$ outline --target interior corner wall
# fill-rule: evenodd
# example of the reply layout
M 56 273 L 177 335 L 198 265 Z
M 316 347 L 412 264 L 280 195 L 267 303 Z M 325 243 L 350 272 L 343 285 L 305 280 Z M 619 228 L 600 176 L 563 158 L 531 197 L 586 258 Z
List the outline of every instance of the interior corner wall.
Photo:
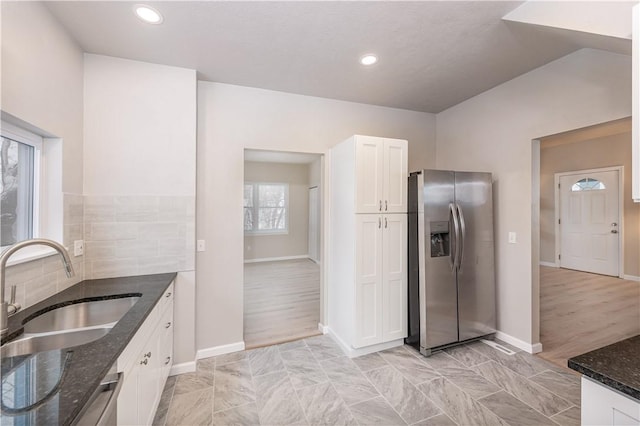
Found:
M 540 261 L 555 263 L 555 194 L 554 179 L 556 173 L 600 168 L 614 166 L 624 166 L 623 210 L 622 214 L 624 218 L 624 275 L 640 276 L 640 204 L 633 202 L 631 192 L 631 133 L 627 132 L 578 142 L 545 147 L 545 142 L 542 143 L 540 169 Z
M 532 200 L 533 165 L 532 140 L 546 136 L 626 117 L 631 114 L 631 60 L 629 56 L 590 49 L 582 49 L 523 75 L 437 114 L 437 168 L 486 171 L 494 173 L 494 223 L 497 293 L 498 330 L 526 343 L 535 344 L 539 342 L 539 329 L 537 325 L 539 290 L 532 279 L 532 207 L 537 208 L 538 200 Z M 517 232 L 517 244 L 508 244 L 508 232 Z
M 49 12 L 43 2 L 0 1 L 1 15 L 2 88 L 1 109 L 15 117 L 53 135 L 63 140 L 62 153 L 62 191 L 66 193 L 83 194 L 83 51 Z
M 197 253 L 197 346 L 201 350 L 243 341 L 243 226 L 242 222 L 244 167 L 244 148 L 325 154 L 329 148 L 355 134 L 360 134 L 407 139 L 409 143 L 409 168 L 435 167 L 435 116 L 430 114 L 285 93 L 218 83 L 198 82 L 197 226 L 198 239 L 205 239 L 209 250 Z M 327 194 L 323 194 L 324 218 L 328 217 Z
M 244 261 L 274 258 L 306 256 L 308 252 L 309 196 L 309 164 L 270 163 L 266 162 L 244 162 L 244 172 L 245 182 L 284 183 L 288 184 L 288 206 L 287 217 L 288 231 L 283 234 L 244 234 Z

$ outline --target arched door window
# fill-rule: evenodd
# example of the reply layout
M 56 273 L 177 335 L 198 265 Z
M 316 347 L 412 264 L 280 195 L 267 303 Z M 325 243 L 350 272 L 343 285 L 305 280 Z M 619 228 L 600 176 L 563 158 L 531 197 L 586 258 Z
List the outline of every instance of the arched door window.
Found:
M 585 178 L 578 181 L 572 185 L 571 190 L 572 192 L 581 191 L 602 190 L 606 189 L 605 185 L 600 181 L 596 179 L 590 178 Z

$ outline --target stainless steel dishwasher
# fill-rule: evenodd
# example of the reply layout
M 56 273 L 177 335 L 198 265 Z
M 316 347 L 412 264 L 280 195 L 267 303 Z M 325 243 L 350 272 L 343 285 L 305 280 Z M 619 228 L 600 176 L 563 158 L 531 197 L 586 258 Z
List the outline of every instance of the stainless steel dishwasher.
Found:
M 124 380 L 123 373 L 117 373 L 115 364 L 103 379 L 100 384 L 76 419 L 72 424 L 80 426 L 113 426 L 117 425 L 117 399 Z

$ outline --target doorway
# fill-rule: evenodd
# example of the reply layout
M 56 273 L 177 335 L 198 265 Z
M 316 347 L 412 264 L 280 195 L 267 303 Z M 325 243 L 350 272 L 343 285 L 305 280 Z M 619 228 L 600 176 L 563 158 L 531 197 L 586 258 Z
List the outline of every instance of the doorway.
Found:
M 275 151 L 245 150 L 244 181 L 244 342 L 247 349 L 276 344 L 319 334 L 321 285 L 321 257 L 320 253 L 321 233 L 320 209 L 322 204 L 321 155 Z
M 640 333 L 640 266 L 637 261 L 640 255 L 640 204 L 633 203 L 631 196 L 631 120 L 628 118 L 542 138 L 538 141 L 539 215 L 534 221 L 539 218 L 539 239 L 533 243 L 540 260 L 533 273 L 539 276 L 539 334 L 543 352 L 538 355 L 565 368 L 569 358 Z
M 623 209 L 620 205 L 623 198 L 621 180 L 623 173 L 623 167 L 612 167 L 555 174 L 556 188 L 556 215 L 558 219 L 556 224 L 557 248 L 560 267 L 570 269 L 618 277 L 622 269 L 620 264 L 622 248 L 622 237 L 623 233 L 621 215 Z

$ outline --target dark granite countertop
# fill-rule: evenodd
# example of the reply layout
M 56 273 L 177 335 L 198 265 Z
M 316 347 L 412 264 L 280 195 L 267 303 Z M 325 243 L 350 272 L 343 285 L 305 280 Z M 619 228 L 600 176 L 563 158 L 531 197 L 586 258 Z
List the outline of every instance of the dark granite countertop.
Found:
M 52 306 L 63 306 L 78 300 L 100 300 L 112 298 L 117 295 L 139 295 L 140 298 L 106 335 L 92 342 L 67 349 L 46 351 L 35 354 L 1 359 L 2 389 L 0 395 L 2 399 L 2 417 L 13 417 L 13 424 L 38 425 L 68 425 L 72 423 L 110 369 L 175 277 L 175 272 L 155 275 L 89 280 L 83 281 L 9 318 L 9 332 L 2 344 L 22 334 L 22 322 L 29 317 Z M 33 398 L 36 394 L 49 395 L 27 411 L 18 408 L 35 403 L 40 398 Z
M 568 366 L 586 376 L 633 398 L 640 400 L 640 335 L 638 335 L 607 346 L 569 359 Z

